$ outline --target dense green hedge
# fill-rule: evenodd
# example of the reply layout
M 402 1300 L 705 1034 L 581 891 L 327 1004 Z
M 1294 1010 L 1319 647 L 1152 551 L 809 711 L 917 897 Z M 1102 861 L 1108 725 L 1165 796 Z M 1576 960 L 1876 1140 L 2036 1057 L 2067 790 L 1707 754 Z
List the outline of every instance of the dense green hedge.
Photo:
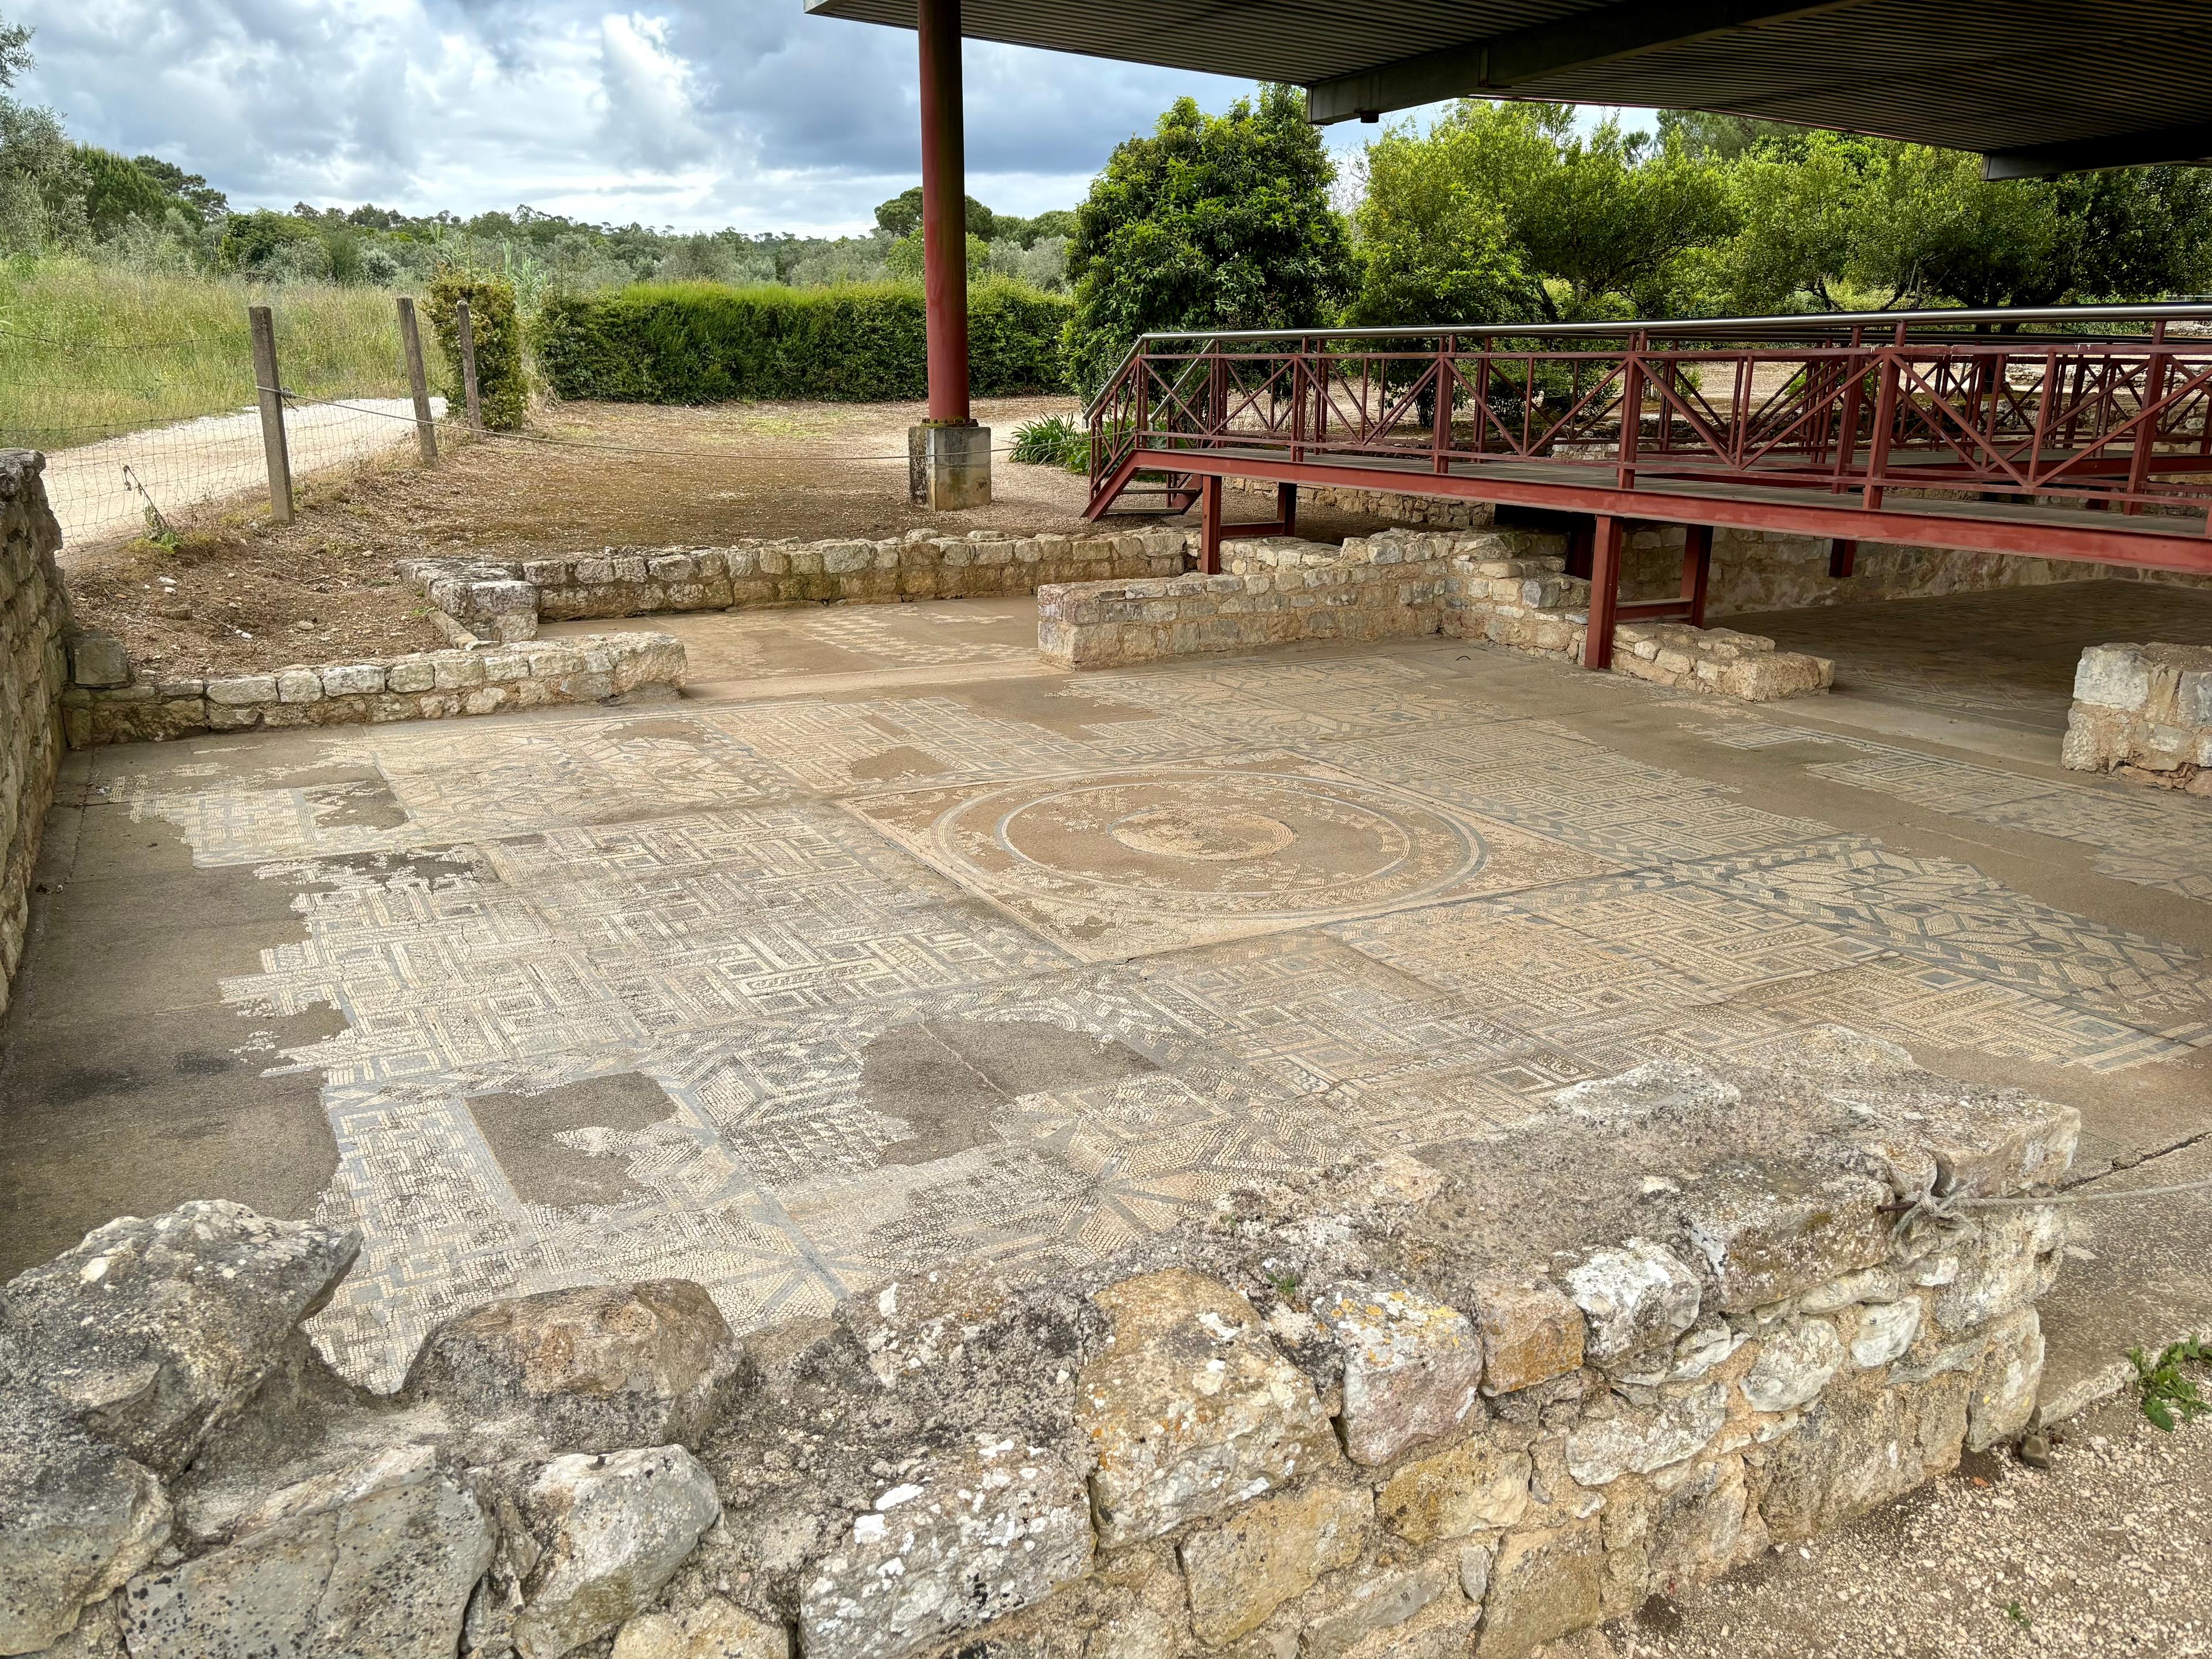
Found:
M 541 309 L 534 336 L 539 364 L 553 392 L 562 398 L 686 404 L 740 398 L 915 399 L 927 394 L 923 291 L 915 284 L 860 284 L 807 290 L 697 283 L 641 285 L 605 295 L 552 298 Z M 1066 384 L 1060 345 L 1071 301 L 1010 282 L 994 281 L 970 289 L 971 390 L 979 396 L 1060 391 Z
M 483 276 L 446 267 L 435 273 L 427 290 L 425 310 L 450 371 L 449 415 L 460 415 L 465 386 L 459 345 L 458 302 L 469 301 L 482 416 L 487 429 L 508 432 L 520 428 L 526 405 L 528 386 L 514 283 L 506 278 Z

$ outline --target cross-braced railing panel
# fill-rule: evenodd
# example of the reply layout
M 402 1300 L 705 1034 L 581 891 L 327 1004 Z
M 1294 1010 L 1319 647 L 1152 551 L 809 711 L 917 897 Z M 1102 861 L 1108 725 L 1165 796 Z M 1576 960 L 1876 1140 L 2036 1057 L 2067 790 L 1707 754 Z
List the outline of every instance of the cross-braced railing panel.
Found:
M 1887 498 L 2096 508 L 2169 520 L 2212 505 L 2212 307 L 2164 307 L 1537 327 L 1146 337 L 1092 404 L 1094 510 L 1117 492 L 1134 457 L 1207 457 L 1200 471 L 1341 466 L 1429 475 L 1468 495 L 1485 476 L 1661 494 L 1688 489 L 1759 489 L 1761 499 L 1818 495 L 1822 509 L 1881 508 Z

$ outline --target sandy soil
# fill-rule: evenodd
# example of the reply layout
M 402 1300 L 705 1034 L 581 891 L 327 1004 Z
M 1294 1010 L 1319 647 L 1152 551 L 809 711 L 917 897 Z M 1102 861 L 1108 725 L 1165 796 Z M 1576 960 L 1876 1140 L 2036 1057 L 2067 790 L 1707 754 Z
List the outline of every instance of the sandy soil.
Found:
M 1983 1659 L 2011 1655 L 2068 1656 L 2069 1659 L 2200 1659 L 2212 1653 L 2212 1579 L 2204 1570 L 2212 1543 L 2212 1419 L 2161 1433 L 2143 1419 L 2131 1391 L 2054 1431 L 2051 1470 L 2034 1471 L 2002 1456 L 1970 1457 L 1966 1468 L 1837 1535 L 1775 1551 L 1725 1581 L 1671 1602 L 1656 1598 L 1640 1614 L 1556 1652 L 1597 1659 Z
M 428 553 L 512 558 L 618 548 L 721 544 L 742 537 L 889 537 L 921 526 L 1066 532 L 1082 529 L 1086 481 L 1058 469 L 994 459 L 994 503 L 970 513 L 932 516 L 907 500 L 906 431 L 924 412 L 916 404 L 738 404 L 696 409 L 573 403 L 538 412 L 528 434 L 451 446 L 433 469 L 416 466 L 410 446 L 301 483 L 295 523 L 274 527 L 264 504 L 172 515 L 181 534 L 173 552 L 143 542 L 65 546 L 63 562 L 81 625 L 117 632 L 147 672 L 171 676 L 257 671 L 293 663 L 434 648 L 443 644 L 418 596 L 392 575 L 394 559 Z M 1022 420 L 1076 410 L 1066 398 L 981 401 L 976 410 L 1002 450 Z M 1380 526 L 1382 521 L 1315 511 L 1302 516 L 1301 533 L 1328 540 Z M 1259 507 L 1237 503 L 1231 515 L 1261 517 Z

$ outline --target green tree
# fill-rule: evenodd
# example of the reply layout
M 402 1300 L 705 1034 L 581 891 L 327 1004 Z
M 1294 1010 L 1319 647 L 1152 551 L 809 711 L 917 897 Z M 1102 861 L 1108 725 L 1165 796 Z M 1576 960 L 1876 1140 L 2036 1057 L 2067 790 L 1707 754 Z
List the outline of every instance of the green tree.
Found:
M 203 175 L 185 173 L 181 167 L 149 154 L 131 158 L 134 166 L 156 185 L 167 198 L 203 224 L 224 218 L 229 211 L 226 193 L 210 186 Z
M 321 255 L 325 270 L 329 263 L 322 236 L 316 225 L 295 215 L 281 214 L 264 210 L 231 216 L 224 226 L 217 256 L 223 270 L 252 274 L 297 270 L 304 257 L 311 264 L 314 256 L 304 254 L 304 244 L 313 244 Z
M 31 29 L 0 20 L 0 252 L 34 252 L 50 242 L 67 243 L 80 240 L 88 234 L 84 210 L 85 177 L 55 113 L 48 108 L 27 106 L 4 94 L 31 64 Z
M 131 160 L 97 146 L 73 146 L 74 159 L 87 179 L 86 214 L 94 234 L 104 240 L 113 234 L 134 216 L 149 225 L 158 225 L 166 215 L 170 200 L 161 187 Z
M 878 229 L 895 240 L 920 232 L 923 209 L 921 186 L 916 185 L 879 205 L 874 212 Z M 999 216 L 971 196 L 965 197 L 965 225 L 968 234 L 988 241 L 994 237 Z
M 1357 314 L 1376 320 L 1562 320 L 1665 313 L 1680 304 L 1692 252 L 1725 234 L 1735 221 L 1723 166 L 1710 155 L 1626 132 L 1609 120 L 1586 136 L 1577 133 L 1571 106 L 1463 100 L 1426 135 L 1397 128 L 1368 149 L 1369 192 L 1359 216 L 1364 268 Z
M 1223 117 L 1207 117 L 1187 97 L 1160 117 L 1155 133 L 1119 145 L 1079 210 L 1067 259 L 1078 304 L 1066 336 L 1070 374 L 1079 386 L 1095 387 L 1109 374 L 1139 334 L 1153 330 L 1299 327 L 1330 323 L 1352 286 L 1352 264 L 1346 228 L 1328 198 L 1336 172 L 1317 131 L 1304 118 L 1302 94 L 1291 87 L 1265 85 L 1255 100 L 1240 99 Z

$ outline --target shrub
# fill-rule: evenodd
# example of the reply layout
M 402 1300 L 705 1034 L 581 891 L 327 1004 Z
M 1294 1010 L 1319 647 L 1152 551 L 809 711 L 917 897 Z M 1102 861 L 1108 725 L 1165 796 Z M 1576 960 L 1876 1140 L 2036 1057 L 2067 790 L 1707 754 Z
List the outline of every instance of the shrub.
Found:
M 522 331 L 518 319 L 514 284 L 508 280 L 443 267 L 433 276 L 426 297 L 427 313 L 451 373 L 454 400 L 458 402 L 464 385 L 459 356 L 457 306 L 462 299 L 469 301 L 482 416 L 488 430 L 513 430 L 521 427 L 527 392 Z
M 870 401 L 915 399 L 927 390 L 924 300 L 918 284 L 854 284 L 813 291 L 687 283 L 641 285 L 611 294 L 556 296 L 541 307 L 533 341 L 550 389 L 563 398 L 683 404 L 781 398 Z M 1067 301 L 1009 282 L 975 284 L 969 293 L 971 389 L 977 395 L 1006 395 L 1059 389 L 1064 382 L 1058 343 L 1069 311 Z
M 1069 416 L 1056 415 L 1040 417 L 1016 427 L 1009 457 L 1017 463 L 1060 466 L 1070 471 L 1088 472 L 1090 463 L 1090 434 L 1088 428 Z

